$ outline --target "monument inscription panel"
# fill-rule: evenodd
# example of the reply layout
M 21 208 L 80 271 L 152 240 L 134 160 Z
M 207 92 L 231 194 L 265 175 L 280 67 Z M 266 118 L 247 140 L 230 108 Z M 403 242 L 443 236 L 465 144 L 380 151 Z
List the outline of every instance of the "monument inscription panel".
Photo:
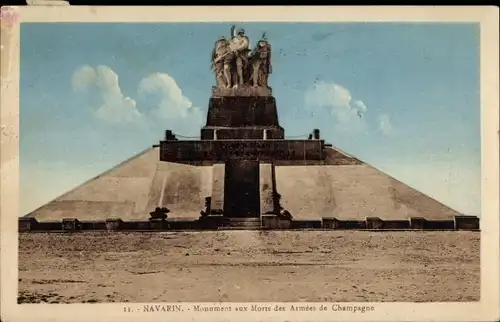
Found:
M 160 144 L 160 160 L 165 161 L 197 161 L 201 160 L 221 162 L 232 159 L 243 159 L 263 161 L 284 160 L 324 160 L 324 155 L 323 151 L 324 145 L 324 140 L 203 140 L 201 141 L 162 141 Z

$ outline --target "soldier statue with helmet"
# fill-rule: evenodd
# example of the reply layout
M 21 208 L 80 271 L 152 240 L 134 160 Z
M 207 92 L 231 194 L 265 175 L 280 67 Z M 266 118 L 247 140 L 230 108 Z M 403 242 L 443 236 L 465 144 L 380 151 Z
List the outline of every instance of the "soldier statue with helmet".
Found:
M 255 87 L 267 87 L 267 82 L 268 76 L 271 72 L 271 47 L 267 40 L 265 33 L 257 43 L 257 45 L 252 52 L 249 47 L 249 39 L 244 30 L 240 28 L 236 33 L 234 24 L 231 29 L 231 39 L 229 40 L 224 37 L 220 37 L 216 42 L 212 54 L 212 67 L 216 76 L 216 83 L 218 88 L 237 88 L 252 85 Z
M 251 82 L 254 87 L 263 86 L 268 86 L 268 75 L 272 73 L 271 56 L 271 46 L 267 40 L 266 33 L 264 33 L 261 38 L 258 42 L 252 53 L 249 58 L 251 63 Z

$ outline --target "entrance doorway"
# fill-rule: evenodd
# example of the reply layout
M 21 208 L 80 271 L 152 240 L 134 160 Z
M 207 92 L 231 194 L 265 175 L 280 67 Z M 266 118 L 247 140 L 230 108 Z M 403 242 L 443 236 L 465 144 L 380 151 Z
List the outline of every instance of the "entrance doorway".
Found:
M 260 217 L 260 196 L 259 181 L 260 177 L 259 170 L 259 162 L 248 160 L 232 160 L 226 162 L 225 166 L 224 207 L 224 214 L 228 217 Z

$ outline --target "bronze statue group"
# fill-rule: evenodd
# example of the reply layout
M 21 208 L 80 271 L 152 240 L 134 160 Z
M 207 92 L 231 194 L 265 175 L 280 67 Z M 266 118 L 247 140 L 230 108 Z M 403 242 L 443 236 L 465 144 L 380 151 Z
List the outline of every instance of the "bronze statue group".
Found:
M 220 37 L 216 42 L 212 54 L 212 69 L 215 71 L 217 87 L 226 88 L 236 88 L 246 86 L 260 87 L 261 86 L 268 86 L 268 76 L 271 72 L 271 47 L 264 33 L 253 50 L 250 50 L 250 42 L 243 29 L 239 29 L 236 33 L 234 25 L 231 29 L 231 39 L 229 40 L 224 37 Z

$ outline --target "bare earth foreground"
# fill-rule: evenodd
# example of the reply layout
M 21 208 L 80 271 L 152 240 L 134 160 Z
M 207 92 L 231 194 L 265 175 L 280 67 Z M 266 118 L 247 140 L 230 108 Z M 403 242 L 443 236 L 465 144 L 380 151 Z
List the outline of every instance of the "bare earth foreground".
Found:
M 388 232 L 332 231 L 219 231 L 209 232 L 128 233 L 20 234 L 19 273 L 19 302 L 73 303 L 78 302 L 205 302 L 228 301 L 240 302 L 255 301 L 356 301 L 478 301 L 480 294 L 480 271 L 479 248 L 480 232 Z

